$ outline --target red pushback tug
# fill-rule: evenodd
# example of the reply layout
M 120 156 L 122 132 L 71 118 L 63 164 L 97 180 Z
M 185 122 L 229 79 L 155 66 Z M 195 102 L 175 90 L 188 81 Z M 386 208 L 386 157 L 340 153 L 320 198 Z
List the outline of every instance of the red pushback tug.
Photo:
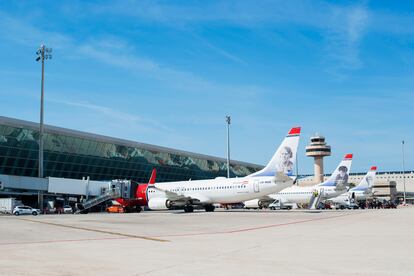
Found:
M 156 170 L 155 167 L 152 171 L 150 178 L 148 183 L 142 183 L 136 184 L 131 186 L 131 189 L 135 189 L 135 198 L 116 198 L 115 200 L 122 206 L 123 210 L 123 212 L 129 213 L 130 212 L 140 212 L 143 210 L 142 206 L 147 206 L 148 202 L 147 193 L 148 186 L 155 183 L 156 175 Z

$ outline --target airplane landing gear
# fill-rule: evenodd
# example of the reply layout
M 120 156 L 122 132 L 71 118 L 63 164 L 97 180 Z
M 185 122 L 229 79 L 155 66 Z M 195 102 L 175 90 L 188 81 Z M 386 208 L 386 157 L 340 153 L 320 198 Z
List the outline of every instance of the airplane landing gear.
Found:
M 214 212 L 215 208 L 215 206 L 213 205 L 206 205 L 205 207 L 205 211 L 208 212 Z
M 185 207 L 184 205 L 184 210 L 186 213 L 190 213 L 194 211 L 194 207 L 191 205 L 186 205 Z

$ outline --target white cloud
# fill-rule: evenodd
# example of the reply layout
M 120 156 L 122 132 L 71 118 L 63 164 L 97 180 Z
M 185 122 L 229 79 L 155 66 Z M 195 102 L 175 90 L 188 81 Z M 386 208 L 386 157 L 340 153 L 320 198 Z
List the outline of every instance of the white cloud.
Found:
M 238 98 L 252 98 L 266 89 L 253 85 L 225 84 L 209 80 L 193 73 L 177 69 L 144 56 L 137 53 L 135 47 L 124 40 L 112 35 L 104 36 L 97 38 L 92 37 L 85 41 L 78 41 L 75 37 L 55 32 L 49 32 L 36 27 L 32 24 L 24 20 L 20 20 L 0 11 L 0 40 L 10 41 L 27 46 L 32 46 L 37 45 L 44 41 L 47 46 L 60 49 L 61 51 L 68 50 L 65 58 L 74 57 L 78 59 L 83 57 L 93 59 L 108 65 L 114 66 L 125 70 L 132 74 L 138 73 L 142 76 L 158 80 L 167 87 L 174 88 L 179 91 L 195 94 L 216 95 L 230 96 L 237 92 Z M 207 46 L 223 56 L 234 61 L 244 63 L 241 59 L 211 44 Z
M 286 24 L 310 27 L 319 30 L 325 39 L 326 65 L 328 71 L 334 74 L 342 74 L 347 70 L 353 70 L 361 67 L 362 63 L 359 53 L 359 44 L 366 30 L 370 15 L 366 7 L 362 5 L 348 6 L 333 5 L 322 1 L 308 1 L 304 0 L 292 1 L 255 1 L 231 0 L 224 2 L 197 2 L 197 5 L 191 4 L 181 5 L 169 2 L 149 1 L 126 1 L 110 2 L 106 4 L 84 4 L 83 9 L 75 9 L 71 12 L 82 13 L 93 13 L 105 16 L 112 14 L 132 17 L 139 20 L 163 24 L 169 27 L 180 27 L 184 25 L 195 26 L 202 24 L 217 23 L 235 25 L 248 28 L 271 28 L 275 26 L 282 27 Z M 101 40 L 90 39 L 87 43 L 77 41 L 72 37 L 54 32 L 47 32 L 6 14 L 0 12 L 0 35 L 5 39 L 28 45 L 36 45 L 47 39 L 46 43 L 56 48 L 77 48 L 72 46 L 85 44 L 79 48 L 81 53 L 113 65 L 148 71 L 170 71 L 168 75 L 178 74 L 182 76 L 184 72 L 177 72 L 171 68 L 160 68 L 158 63 L 146 58 L 134 54 L 132 58 L 119 55 L 115 58 L 111 57 L 112 52 L 121 49 L 131 54 L 133 49 L 126 43 L 109 36 Z M 211 50 L 226 59 L 239 64 L 247 64 L 243 59 L 215 44 L 193 33 L 203 44 L 207 49 Z M 186 72 L 186 78 L 194 80 L 194 76 Z
M 233 96 L 236 92 L 239 98 L 254 98 L 259 93 L 265 92 L 267 89 L 253 85 L 223 84 L 208 80 L 193 73 L 169 67 L 161 64 L 149 58 L 139 56 L 130 49 L 134 48 L 125 42 L 120 42 L 124 47 L 115 50 L 107 47 L 101 47 L 107 43 L 101 41 L 88 43 L 80 46 L 79 50 L 82 55 L 92 58 L 100 62 L 121 68 L 133 73 L 145 74 L 149 78 L 158 79 L 172 88 L 194 94 L 205 93 L 213 95 L 226 95 Z M 231 56 L 226 57 L 237 60 L 237 57 Z M 220 54 L 225 55 L 224 51 Z M 243 62 L 241 59 L 237 62 Z
M 327 42 L 325 47 L 327 55 L 327 71 L 341 79 L 346 77 L 346 71 L 357 69 L 361 67 L 363 63 L 360 57 L 359 49 L 360 43 L 368 25 L 369 17 L 369 12 L 364 6 L 357 6 L 345 9 L 335 9 L 335 16 L 342 19 L 337 21 L 342 22 L 342 24 L 328 30 L 326 36 L 326 40 Z
M 323 1 L 308 1 L 304 0 L 290 1 L 267 1 L 231 0 L 223 2 L 210 1 L 191 3 L 184 5 L 169 2 L 151 1 L 122 1 L 105 5 L 91 6 L 91 10 L 99 14 L 119 14 L 132 17 L 146 22 L 162 24 L 166 26 L 180 28 L 184 25 L 192 27 L 199 25 L 214 24 L 226 24 L 239 26 L 252 29 L 268 28 L 290 26 L 294 25 L 308 27 L 318 30 L 325 39 L 325 59 L 327 71 L 335 75 L 345 75 L 347 70 L 354 70 L 360 68 L 363 63 L 359 54 L 359 46 L 368 25 L 370 14 L 365 5 L 336 5 Z M 219 47 L 204 40 L 204 45 L 227 59 L 243 64 L 243 60 Z
M 149 59 L 139 57 L 130 53 L 126 54 L 122 51 L 114 51 L 105 47 L 101 47 L 101 45 L 97 45 L 93 43 L 90 43 L 79 46 L 79 52 L 85 56 L 89 57 L 104 63 L 123 68 L 129 70 L 137 70 L 142 71 L 153 72 L 157 71 L 161 69 L 158 64 Z
M 206 39 L 205 39 L 200 36 L 193 33 L 193 36 L 214 52 L 230 61 L 237 63 L 241 65 L 246 65 L 246 63 L 244 60 L 237 56 L 213 44 Z
M 367 9 L 361 6 L 357 6 L 357 7 L 350 9 L 350 10 L 347 15 L 348 19 L 347 30 L 350 41 L 355 42 L 359 40 L 364 32 L 367 25 L 367 21 L 369 17 L 369 13 L 368 13 Z
M 157 121 L 153 120 L 140 116 L 122 111 L 122 108 L 116 109 L 110 107 L 99 105 L 93 103 L 78 101 L 74 101 L 58 99 L 50 99 L 47 101 L 51 102 L 88 110 L 88 111 L 102 115 L 110 119 L 113 123 L 117 121 L 124 125 L 130 125 L 140 129 L 144 129 L 148 131 L 157 132 L 172 132 L 173 130 Z
M 54 48 L 63 48 L 68 46 L 66 45 L 71 45 L 74 41 L 68 36 L 60 33 L 52 32 L 48 32 L 40 29 L 17 18 L 0 11 L 0 41 L 4 41 L 8 43 L 12 42 L 27 46 L 31 46 L 34 47 L 39 46 L 45 42 L 48 46 L 52 44 Z

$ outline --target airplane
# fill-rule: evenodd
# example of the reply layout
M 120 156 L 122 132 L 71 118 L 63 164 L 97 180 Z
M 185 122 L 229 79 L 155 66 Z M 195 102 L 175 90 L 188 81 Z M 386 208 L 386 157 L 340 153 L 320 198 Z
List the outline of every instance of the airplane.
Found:
M 152 171 L 150 178 L 148 182 L 149 183 L 140 183 L 136 188 L 135 194 L 135 198 L 131 199 L 121 198 L 116 198 L 115 201 L 119 203 L 123 208 L 124 212 L 141 212 L 143 206 L 147 206 L 148 202 L 147 195 L 147 190 L 149 186 L 155 183 L 156 175 L 157 172 L 155 168 Z
M 353 188 L 349 189 L 349 191 L 338 196 L 328 200 L 336 204 L 343 205 L 341 206 L 347 205 L 353 201 L 361 201 L 365 200 L 368 196 L 372 195 L 372 188 L 374 184 L 376 176 L 376 172 L 377 168 L 376 166 L 372 166 L 365 176 L 363 178 L 358 185 Z
M 193 212 L 195 206 L 199 206 L 204 207 L 206 212 L 213 212 L 215 208 L 213 204 L 227 204 L 241 202 L 263 196 L 272 193 L 276 193 L 281 190 L 292 185 L 294 181 L 289 177 L 293 171 L 293 165 L 296 160 L 296 155 L 301 129 L 300 127 L 294 127 L 289 132 L 267 165 L 261 170 L 247 176 L 238 178 L 230 178 L 218 177 L 214 179 L 157 183 L 149 185 L 147 193 L 148 197 L 148 207 L 153 210 L 164 210 L 178 207 L 182 207 L 186 213 Z
M 273 193 L 263 197 L 256 198 L 256 199 L 244 202 L 246 208 L 264 208 L 277 200 L 282 204 L 303 204 L 310 203 L 313 196 L 320 194 L 323 199 L 335 197 L 345 192 L 346 192 L 346 186 L 348 179 L 348 175 L 350 171 L 353 155 L 351 154 L 346 154 L 343 159 L 328 180 L 316 185 L 303 187 L 292 186 L 283 190 L 278 193 Z

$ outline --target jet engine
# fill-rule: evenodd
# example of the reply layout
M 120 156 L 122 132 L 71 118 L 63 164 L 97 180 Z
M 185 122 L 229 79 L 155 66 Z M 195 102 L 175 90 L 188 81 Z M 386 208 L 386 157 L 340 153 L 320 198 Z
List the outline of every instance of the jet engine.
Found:
M 150 198 L 148 202 L 148 207 L 152 210 L 165 210 L 170 208 L 171 206 L 171 201 L 167 199 L 163 198 Z
M 255 208 L 259 208 L 259 209 L 263 208 L 267 208 L 269 204 L 273 202 L 274 201 L 273 199 L 269 200 L 263 199 L 253 199 L 255 200 L 251 200 L 244 202 L 244 207 L 248 209 L 250 208 L 254 209 Z

